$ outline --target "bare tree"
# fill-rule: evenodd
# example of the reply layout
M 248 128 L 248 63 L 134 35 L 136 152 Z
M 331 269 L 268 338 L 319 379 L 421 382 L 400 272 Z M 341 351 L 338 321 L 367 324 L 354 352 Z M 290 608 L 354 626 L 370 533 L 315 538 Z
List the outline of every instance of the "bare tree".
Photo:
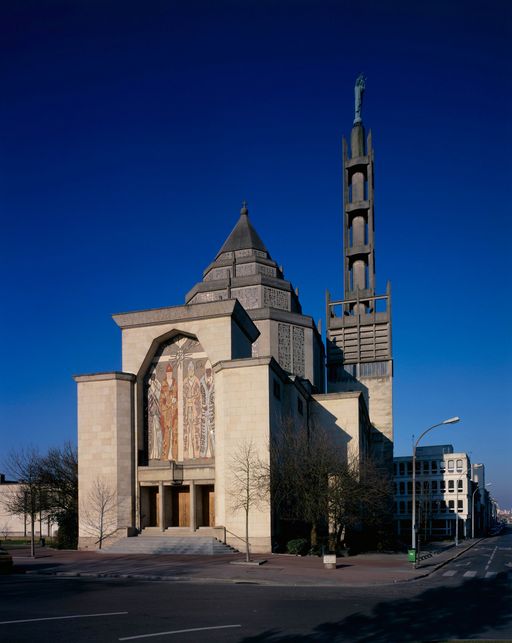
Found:
M 116 491 L 105 481 L 101 478 L 96 478 L 93 483 L 89 492 L 81 507 L 81 522 L 84 528 L 88 533 L 96 538 L 96 542 L 100 550 L 105 539 L 112 535 L 116 531 L 117 527 L 116 515 L 118 504 Z
M 298 427 L 290 421 L 283 423 L 282 431 L 271 442 L 271 495 L 277 514 L 285 520 L 302 522 L 310 526 L 310 540 L 312 545 L 318 545 L 320 540 L 329 544 L 333 550 L 342 544 L 347 531 L 357 529 L 360 534 L 364 528 L 374 531 L 384 523 L 390 511 L 389 501 L 392 497 L 389 478 L 369 459 L 363 460 L 347 457 L 321 428 Z
M 76 548 L 78 531 L 78 460 L 76 447 L 67 441 L 62 447 L 49 449 L 48 453 L 41 460 L 41 477 L 44 484 L 50 491 L 49 498 L 48 514 L 51 519 L 57 522 L 59 527 L 58 536 L 58 547 Z
M 232 477 L 231 494 L 231 508 L 235 511 L 244 511 L 245 517 L 245 529 L 246 561 L 250 562 L 249 527 L 249 516 L 252 508 L 258 508 L 268 495 L 268 470 L 263 464 L 252 441 L 243 441 L 235 452 L 231 459 L 231 473 Z
M 27 515 L 30 520 L 31 544 L 31 556 L 35 558 L 35 523 L 38 515 L 46 509 L 48 497 L 42 481 L 41 472 L 41 456 L 35 448 L 31 447 L 10 452 L 5 461 L 6 468 L 11 478 L 19 483 L 12 486 L 4 501 L 4 505 L 9 513 L 16 515 Z
M 8 520 L 5 520 L 0 527 L 0 534 L 3 538 L 5 542 L 7 539 L 10 533 L 10 524 Z

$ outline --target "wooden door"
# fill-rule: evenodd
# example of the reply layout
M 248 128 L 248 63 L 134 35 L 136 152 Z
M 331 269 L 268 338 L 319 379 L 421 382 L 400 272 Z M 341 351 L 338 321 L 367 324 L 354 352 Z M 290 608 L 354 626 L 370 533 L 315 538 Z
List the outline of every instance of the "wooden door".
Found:
M 214 489 L 213 485 L 202 485 L 201 488 L 201 508 L 202 522 L 201 526 L 214 526 L 215 522 L 214 505 Z
M 176 527 L 190 527 L 190 498 L 189 487 L 176 489 L 173 490 L 172 517 L 172 524 Z
M 154 527 L 159 525 L 159 494 L 158 487 L 148 487 L 149 507 L 149 526 Z

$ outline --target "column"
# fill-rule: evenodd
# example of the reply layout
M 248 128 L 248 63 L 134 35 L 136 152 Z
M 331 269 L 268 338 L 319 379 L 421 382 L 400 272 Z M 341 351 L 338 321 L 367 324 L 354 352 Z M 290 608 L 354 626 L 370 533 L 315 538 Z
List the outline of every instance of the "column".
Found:
M 190 483 L 190 527 L 192 531 L 196 530 L 196 484 L 192 481 Z
M 165 529 L 165 514 L 164 491 L 164 487 L 163 482 L 159 482 L 159 508 L 160 528 L 163 532 Z

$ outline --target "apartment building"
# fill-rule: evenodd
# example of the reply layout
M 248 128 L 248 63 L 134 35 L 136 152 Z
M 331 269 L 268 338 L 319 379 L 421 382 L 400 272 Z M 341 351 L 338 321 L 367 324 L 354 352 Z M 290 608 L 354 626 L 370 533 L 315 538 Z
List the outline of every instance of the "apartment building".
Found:
M 457 517 L 459 521 L 458 538 L 471 536 L 472 503 L 474 487 L 472 481 L 472 470 L 469 454 L 462 452 L 454 452 L 453 445 L 419 446 L 416 451 L 416 498 L 418 535 L 421 540 L 451 537 L 455 537 Z M 412 456 L 394 457 L 394 518 L 397 535 L 406 540 L 410 536 L 411 530 L 412 500 Z

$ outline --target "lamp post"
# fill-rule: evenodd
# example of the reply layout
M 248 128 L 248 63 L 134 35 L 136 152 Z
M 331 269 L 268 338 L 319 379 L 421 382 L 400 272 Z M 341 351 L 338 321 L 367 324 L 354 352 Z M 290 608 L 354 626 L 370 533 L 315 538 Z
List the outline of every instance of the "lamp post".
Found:
M 416 524 L 416 453 L 417 447 L 421 439 L 431 430 L 439 426 L 457 423 L 460 421 L 460 417 L 455 416 L 434 425 L 426 429 L 418 438 L 414 444 L 413 448 L 412 469 L 412 529 L 411 546 L 413 550 L 416 550 L 417 531 Z M 416 554 L 414 560 L 414 567 L 416 567 Z
M 478 483 L 475 489 L 472 494 L 472 539 L 476 538 L 475 537 L 475 505 L 474 507 L 475 501 L 475 495 L 478 490 L 479 492 L 479 486 Z M 492 483 L 486 483 L 484 486 L 484 492 L 486 487 L 492 486 Z M 483 466 L 481 465 L 474 465 L 477 466 Z

